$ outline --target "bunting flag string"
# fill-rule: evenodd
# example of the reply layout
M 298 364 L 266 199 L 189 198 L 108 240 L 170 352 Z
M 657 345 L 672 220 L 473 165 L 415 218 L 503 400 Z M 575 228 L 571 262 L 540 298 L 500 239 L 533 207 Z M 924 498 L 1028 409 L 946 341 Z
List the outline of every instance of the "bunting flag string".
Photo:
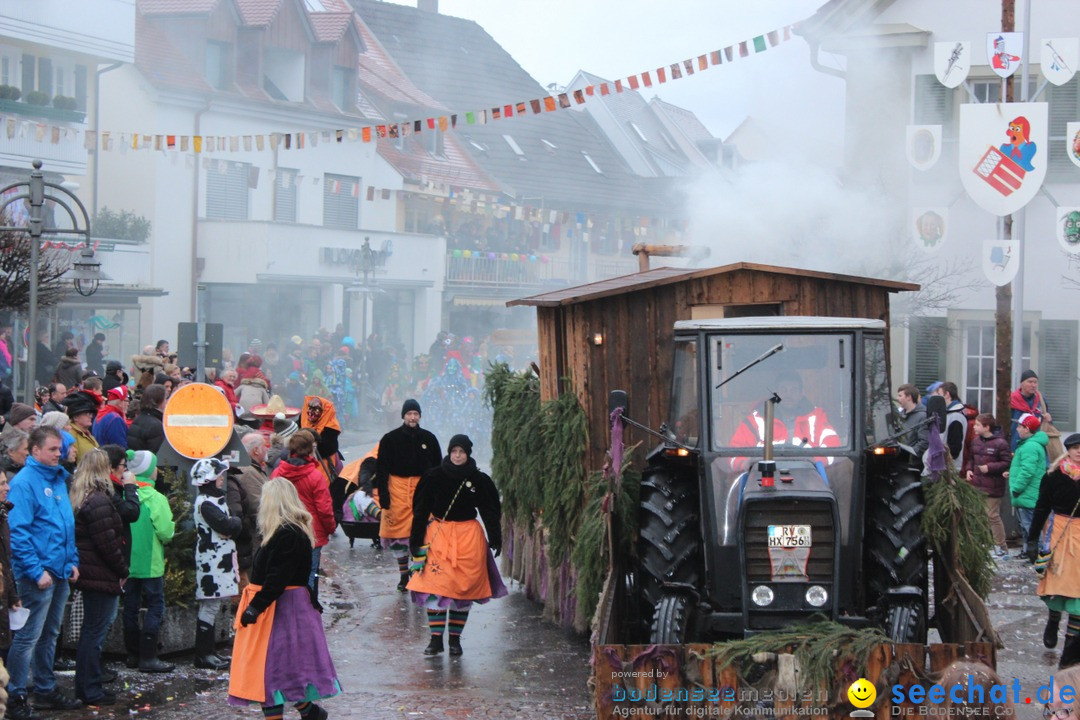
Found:
M 251 133 L 231 136 L 210 136 L 120 132 L 96 130 L 77 131 L 71 128 L 0 115 L 0 125 L 9 139 L 32 136 L 36 142 L 58 144 L 65 140 L 76 141 L 79 131 L 83 133 L 83 147 L 89 151 L 143 151 L 193 153 L 197 155 L 245 152 L 258 151 L 283 149 L 289 151 L 318 147 L 321 139 L 324 143 L 349 141 L 366 143 L 385 138 L 397 138 L 437 129 L 443 132 L 457 128 L 459 118 L 468 126 L 525 116 L 530 110 L 533 115 L 565 109 L 586 103 L 589 98 L 645 88 L 678 80 L 720 65 L 763 52 L 791 39 L 792 26 L 788 25 L 728 46 L 650 70 L 644 71 L 608 82 L 530 100 L 499 103 L 493 107 L 388 124 L 331 130 L 315 130 L 260 134 Z

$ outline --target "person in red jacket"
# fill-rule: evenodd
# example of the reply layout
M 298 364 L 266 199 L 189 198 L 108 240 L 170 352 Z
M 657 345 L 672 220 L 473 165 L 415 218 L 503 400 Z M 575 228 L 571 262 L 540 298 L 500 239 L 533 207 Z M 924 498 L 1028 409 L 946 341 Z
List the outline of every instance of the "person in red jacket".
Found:
M 1005 493 L 1007 481 L 1003 474 L 1010 466 L 1012 455 L 1009 446 L 1009 440 L 1004 437 L 996 420 L 992 414 L 984 413 L 978 415 L 973 424 L 974 436 L 972 442 L 972 469 L 966 473 L 966 478 L 970 483 L 984 494 L 989 522 L 996 547 L 994 551 L 995 558 L 1007 558 L 1006 534 L 1000 514 L 1001 500 Z
M 318 573 L 322 547 L 326 545 L 329 537 L 336 529 L 336 522 L 327 480 L 313 456 L 314 444 L 310 433 L 298 432 L 291 436 L 288 443 L 289 454 L 273 472 L 272 477 L 284 477 L 295 485 L 299 496 L 305 507 L 311 514 L 315 541 L 312 552 L 312 566 L 308 584 L 311 589 L 313 599 L 317 601 L 318 589 Z

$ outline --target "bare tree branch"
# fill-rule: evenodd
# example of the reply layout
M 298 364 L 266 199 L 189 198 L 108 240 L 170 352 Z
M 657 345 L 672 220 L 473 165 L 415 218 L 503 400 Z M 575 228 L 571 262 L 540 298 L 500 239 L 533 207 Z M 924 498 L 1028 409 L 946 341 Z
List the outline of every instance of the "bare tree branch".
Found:
M 27 232 L 0 232 L 0 310 L 13 310 L 24 312 L 29 309 L 31 237 Z M 69 294 L 70 286 L 65 276 L 71 265 L 71 253 L 63 250 L 48 249 L 40 251 L 38 267 L 38 289 L 37 304 L 39 308 L 58 304 Z

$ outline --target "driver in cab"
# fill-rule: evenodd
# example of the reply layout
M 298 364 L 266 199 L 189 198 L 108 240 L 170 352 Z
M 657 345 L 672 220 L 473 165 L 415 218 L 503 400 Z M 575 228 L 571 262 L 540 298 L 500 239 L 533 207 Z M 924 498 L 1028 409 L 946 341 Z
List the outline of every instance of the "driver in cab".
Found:
M 775 406 L 773 426 L 773 445 L 790 445 L 795 447 L 814 448 L 840 447 L 841 443 L 839 436 L 828 420 L 826 413 L 823 408 L 812 405 L 803 394 L 802 378 L 796 372 L 785 372 L 779 376 L 776 392 L 782 401 Z M 736 447 L 764 447 L 766 431 L 763 404 L 758 405 L 739 425 L 733 435 L 730 444 Z M 745 457 L 733 457 L 730 462 L 732 471 L 739 473 L 745 471 L 750 466 L 750 459 Z M 814 459 L 832 465 L 833 457 L 818 457 Z

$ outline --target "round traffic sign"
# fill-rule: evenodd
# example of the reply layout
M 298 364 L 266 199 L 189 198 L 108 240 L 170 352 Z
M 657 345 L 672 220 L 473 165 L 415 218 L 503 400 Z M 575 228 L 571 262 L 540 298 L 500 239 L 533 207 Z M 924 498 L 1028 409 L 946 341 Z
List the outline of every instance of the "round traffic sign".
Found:
M 203 383 L 191 383 L 177 389 L 170 397 L 163 413 L 164 434 L 173 449 L 183 456 L 192 459 L 200 459 L 215 456 L 227 446 L 233 430 L 233 409 L 224 395 L 213 386 Z

